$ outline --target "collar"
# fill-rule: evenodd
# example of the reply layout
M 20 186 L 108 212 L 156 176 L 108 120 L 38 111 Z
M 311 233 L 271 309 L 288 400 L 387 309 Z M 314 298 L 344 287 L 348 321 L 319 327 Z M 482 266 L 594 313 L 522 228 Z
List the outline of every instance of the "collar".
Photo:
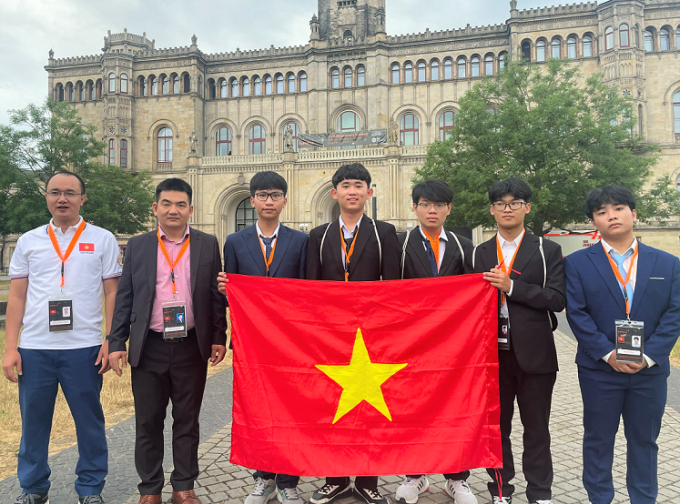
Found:
M 164 239 L 168 241 L 172 241 L 167 236 L 163 230 L 161 226 L 158 227 L 160 233 L 161 239 Z M 177 243 L 181 243 L 190 233 L 190 227 L 188 223 L 185 230 L 185 232 L 184 237 L 178 242 L 174 242 Z
M 273 238 L 278 236 L 281 224 L 279 222 L 275 231 L 270 237 L 264 237 L 269 238 Z M 264 236 L 264 234 L 259 227 L 259 225 L 256 221 L 255 225 L 256 227 L 256 231 L 258 235 L 258 239 L 260 236 Z
M 340 228 L 345 230 L 349 233 L 350 232 L 349 230 L 344 223 L 341 216 L 339 216 L 339 220 Z M 363 218 L 363 213 L 362 216 L 357 223 L 355 227 L 355 230 L 358 229 Z
M 523 237 L 525 233 L 525 229 L 523 229 L 521 234 L 516 237 L 513 241 L 508 241 L 503 238 L 500 234 L 501 233 L 497 233 L 497 236 L 502 249 L 506 244 L 512 244 L 510 245 L 516 246 Z
M 441 230 L 439 234 L 439 239 L 444 241 L 448 241 L 448 236 L 443 226 L 442 226 Z M 428 239 L 423 230 L 421 226 L 419 226 L 419 230 L 422 238 L 424 239 Z
M 627 252 L 632 250 L 634 253 L 636 246 L 637 248 L 637 239 L 634 237 L 633 243 L 631 245 L 623 254 L 620 254 L 618 250 L 615 249 L 603 239 L 601 237 L 601 242 L 603 245 L 607 254 L 611 254 L 611 251 L 614 250 L 614 254 L 612 255 L 625 255 Z
M 54 225 L 53 219 L 50 219 L 49 225 L 52 227 L 56 234 L 57 230 L 58 232 L 63 234 L 64 235 L 68 234 L 72 232 L 74 233 L 81 224 L 83 220 L 82 216 L 80 216 L 79 220 L 74 226 L 70 226 L 65 233 L 62 233 L 61 228 Z

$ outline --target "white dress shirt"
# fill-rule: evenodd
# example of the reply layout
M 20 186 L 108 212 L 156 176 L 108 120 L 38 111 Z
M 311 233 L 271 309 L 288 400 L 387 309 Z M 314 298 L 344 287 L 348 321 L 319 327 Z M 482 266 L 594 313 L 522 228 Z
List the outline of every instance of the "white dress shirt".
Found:
M 439 236 L 439 248 L 438 267 L 438 271 L 440 270 L 448 241 L 448 237 L 444 228 L 442 226 Z M 428 237 L 425 234 L 419 225 L 419 230 L 421 235 L 423 239 L 429 241 Z M 423 246 L 427 252 L 427 246 L 425 241 L 423 241 Z
M 498 259 L 500 264 L 501 259 L 503 261 L 503 265 L 508 271 L 508 275 L 510 274 L 509 267 L 515 253 L 525 233 L 524 228 L 520 234 L 514 240 L 510 241 L 505 240 L 498 232 L 497 237 L 500 244 L 503 257 Z M 514 281 L 511 279 L 511 286 L 509 292 L 506 293 L 506 298 L 500 309 L 501 317 L 505 318 L 509 318 L 509 314 L 507 304 L 507 297 L 511 297 L 514 286 Z
M 353 231 L 349 231 L 343 221 L 341 217 L 339 217 L 339 222 L 341 230 L 345 239 L 352 238 L 354 231 L 358 232 L 358 228 L 359 228 L 363 215 L 356 224 L 355 228 Z M 343 263 L 343 269 L 345 266 L 345 251 L 341 243 L 341 254 Z

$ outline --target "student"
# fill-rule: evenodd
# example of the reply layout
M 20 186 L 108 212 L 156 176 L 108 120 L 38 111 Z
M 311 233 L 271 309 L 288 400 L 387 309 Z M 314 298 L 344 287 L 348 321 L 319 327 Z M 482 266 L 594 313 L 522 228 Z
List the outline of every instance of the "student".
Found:
M 567 318 L 578 343 L 576 359 L 584 408 L 583 483 L 590 501 L 595 504 L 610 504 L 614 497 L 612 471 L 615 437 L 622 416 L 624 424 L 627 444 L 627 486 L 631 504 L 654 504 L 658 493 L 657 473 L 658 437 L 667 396 L 667 378 L 670 372 L 669 355 L 680 333 L 680 263 L 677 257 L 638 242 L 633 230 L 636 219 L 636 200 L 628 189 L 615 184 L 604 188 L 592 190 L 586 197 L 585 212 L 594 228 L 601 234 L 601 243 L 571 254 L 565 260 L 567 279 Z M 641 363 L 617 361 L 616 349 L 617 333 L 620 338 L 628 320 L 643 324 Z
M 224 246 L 224 271 L 218 277 L 220 291 L 224 293 L 227 274 L 237 274 L 283 278 L 305 278 L 305 272 L 308 237 L 305 233 L 286 227 L 280 223 L 279 217 L 287 202 L 287 182 L 280 174 L 270 171 L 256 173 L 250 181 L 251 204 L 257 212 L 258 218 L 256 224 L 228 236 Z M 278 500 L 285 504 L 303 504 L 297 492 L 299 477 L 260 471 L 253 473 L 255 486 L 250 495 L 246 497 L 245 504 L 265 504 L 277 492 Z
M 370 173 L 363 165 L 357 163 L 342 166 L 333 174 L 331 196 L 338 201 L 340 209 L 339 219 L 311 230 L 307 260 L 307 278 L 312 280 L 359 281 L 393 280 L 399 278 L 399 251 L 395 228 L 391 224 L 371 219 L 364 215 L 364 205 L 373 193 Z M 328 477 L 324 486 L 315 491 L 311 499 L 312 504 L 327 504 L 352 493 L 349 477 Z M 356 477 L 355 486 L 356 494 L 369 504 L 387 504 L 387 499 L 380 494 L 377 488 L 378 478 L 374 476 Z
M 517 399 L 521 420 L 524 428 L 522 466 L 527 485 L 526 494 L 529 503 L 551 504 L 551 488 L 553 477 L 549 427 L 552 394 L 558 368 L 557 356 L 552 332 L 558 327 L 554 312 L 562 311 L 566 303 L 564 270 L 561 248 L 555 243 L 529 233 L 524 227 L 524 219 L 531 209 L 531 190 L 525 182 L 515 177 L 494 183 L 489 192 L 490 210 L 496 221 L 498 230 L 496 236 L 476 247 L 473 253 L 473 269 L 475 273 L 484 272 L 483 278 L 499 290 L 499 381 L 501 414 L 500 423 L 503 459 L 503 468 L 499 470 L 487 469 L 488 473 L 495 480 L 487 485 L 495 504 L 509 504 L 515 487 L 510 483 L 515 474 L 510 438 L 515 397 Z
M 420 225 L 406 233 L 401 233 L 398 237 L 402 250 L 401 275 L 402 279 L 421 278 L 431 278 L 460 275 L 471 272 L 472 242 L 444 229 L 444 223 L 451 210 L 453 193 L 445 181 L 431 180 L 416 185 L 412 191 L 413 208 Z M 477 500 L 467 484 L 470 471 L 445 474 L 446 481 L 445 492 L 453 498 L 455 504 L 477 504 Z M 426 476 L 422 475 L 408 475 L 396 492 L 397 501 L 406 504 L 416 504 L 419 494 L 429 489 L 429 482 Z

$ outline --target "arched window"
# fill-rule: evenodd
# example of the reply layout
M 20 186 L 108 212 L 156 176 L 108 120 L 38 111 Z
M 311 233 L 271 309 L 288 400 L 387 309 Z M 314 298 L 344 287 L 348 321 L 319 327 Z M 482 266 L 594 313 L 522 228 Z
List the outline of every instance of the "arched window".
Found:
M 252 206 L 249 197 L 242 200 L 236 208 L 235 223 L 235 227 L 237 231 L 241 230 L 253 225 L 257 222 L 257 215 L 256 211 Z
M 208 99 L 212 99 L 216 98 L 217 94 L 216 93 L 216 85 L 214 80 L 212 79 L 208 79 L 207 84 L 207 89 Z
M 78 94 L 78 100 L 82 102 L 83 101 L 85 101 L 85 90 L 83 85 L 81 81 L 76 84 L 77 88 Z
M 190 77 L 188 73 L 185 73 L 183 77 L 183 92 L 188 94 L 191 90 Z
M 68 83 L 67 85 L 68 89 L 68 96 L 69 102 L 74 102 L 75 100 L 75 92 L 74 87 L 72 83 Z
M 307 92 L 307 76 L 305 71 L 299 73 L 298 79 L 299 83 L 299 92 Z
M 645 30 L 644 35 L 645 52 L 653 52 L 654 50 L 653 36 L 650 30 Z
M 295 76 L 292 72 L 287 75 L 287 92 L 291 94 L 295 93 Z
M 608 51 L 613 49 L 614 43 L 614 31 L 613 27 L 610 26 L 605 29 L 605 51 Z
M 258 124 L 254 124 L 249 131 L 249 154 L 264 154 L 266 146 L 266 136 L 265 129 L 262 125 Z
M 676 49 L 680 50 L 680 25 L 676 30 Z
M 275 78 L 276 82 L 276 94 L 283 94 L 284 92 L 284 79 L 282 74 L 277 74 Z
M 421 61 L 422 62 L 418 62 L 417 67 L 418 81 L 421 82 L 425 82 L 426 80 L 426 66 L 425 62 Z
M 392 84 L 399 84 L 400 82 L 400 70 L 399 65 L 398 63 L 394 63 L 391 68 L 391 76 L 392 76 L 391 80 Z
M 400 141 L 401 145 L 409 146 L 414 145 L 419 145 L 419 124 L 418 119 L 413 113 L 408 113 L 401 118 L 400 125 Z
M 245 76 L 242 80 L 242 84 L 243 96 L 246 97 L 250 96 L 250 80 L 246 77 Z
M 169 90 L 170 82 L 168 77 L 164 75 L 162 77 L 162 94 L 165 95 L 169 94 Z
M 480 59 L 478 56 L 474 56 L 471 60 L 471 76 L 474 77 L 479 77 L 480 75 Z
M 552 54 L 552 58 L 557 59 L 561 59 L 561 40 L 557 38 L 556 38 L 554 39 L 553 39 L 551 44 Z
M 271 76 L 267 75 L 265 78 L 265 94 L 267 95 L 271 95 L 272 93 L 272 80 Z
M 334 89 L 338 89 L 340 86 L 340 73 L 338 69 L 334 67 L 331 71 L 331 88 Z
M 219 82 L 220 90 L 220 98 L 227 98 L 228 94 L 228 88 L 226 79 L 222 78 Z
M 231 97 L 238 97 L 239 95 L 239 83 L 237 79 L 233 77 L 230 81 Z
M 430 77 L 431 81 L 438 81 L 439 79 L 439 63 L 437 60 L 433 60 L 430 65 Z
M 582 40 L 583 48 L 583 57 L 592 57 L 593 55 L 592 37 L 589 35 L 585 35 Z
M 636 25 L 633 29 L 633 42 L 635 47 L 638 48 L 640 47 L 640 42 L 638 25 Z
M 337 123 L 337 132 L 345 133 L 356 132 L 360 131 L 360 119 L 358 115 L 352 111 L 346 111 L 341 114 L 338 118 Z
M 453 77 L 453 63 L 452 59 L 449 58 L 444 60 L 444 79 L 452 79 Z
M 465 78 L 466 76 L 466 62 L 465 58 L 459 58 L 457 62 L 458 74 L 458 78 Z
M 365 86 L 365 67 L 361 65 L 360 65 L 356 67 L 357 81 L 357 87 L 361 87 Z
M 175 74 L 173 77 L 173 94 L 179 94 L 180 92 L 180 81 L 179 76 Z
M 120 167 L 123 168 L 127 168 L 128 149 L 127 144 L 127 140 L 123 139 L 120 142 Z
M 567 58 L 571 59 L 575 59 L 577 56 L 577 52 L 576 47 L 577 49 L 576 38 L 574 37 L 569 37 L 567 40 Z
M 662 28 L 659 33 L 660 35 L 660 50 L 662 51 L 666 51 L 670 50 L 670 33 L 668 29 L 664 28 Z
M 138 92 L 139 96 L 144 96 L 147 94 L 146 91 L 146 82 L 144 76 L 140 76 L 138 79 Z
M 676 136 L 680 134 L 680 91 L 676 91 L 676 92 L 673 96 L 673 103 L 674 125 L 674 132 Z
M 108 157 L 108 164 L 111 165 L 115 165 L 115 140 L 110 138 L 109 142 Z
M 532 57 L 531 41 L 527 40 L 524 40 L 521 45 L 522 57 L 526 62 L 530 62 L 532 61 Z
M 102 88 L 103 86 L 102 79 L 97 79 L 95 86 L 96 89 L 95 93 L 96 99 L 101 99 L 102 97 Z
M 64 88 L 62 84 L 58 84 L 56 87 L 56 99 L 59 103 L 60 102 L 64 101 Z
M 95 91 L 94 84 L 91 80 L 87 80 L 86 87 L 88 95 L 88 100 L 94 100 L 95 98 Z M 142 85 L 144 81 L 142 79 Z M 143 94 L 143 89 L 142 92 Z
M 546 60 L 546 44 L 545 40 L 539 40 L 536 44 L 536 61 L 541 62 L 547 61 Z
M 624 23 L 619 26 L 619 47 L 629 47 L 630 43 L 629 36 L 629 28 L 628 24 Z
M 253 84 L 254 96 L 261 96 L 262 92 L 262 83 L 260 77 L 255 76 L 253 80 Z
M 407 83 L 412 83 L 413 81 L 413 67 L 412 63 L 408 62 L 404 64 L 404 82 Z
M 293 152 L 299 152 L 298 139 L 300 131 L 299 127 L 297 123 L 293 121 L 289 121 L 284 124 L 281 131 L 282 144 L 281 145 L 281 152 L 285 152 L 285 133 L 289 125 L 292 129 L 293 135 L 292 139 L 293 141 Z
M 343 39 L 351 41 L 353 39 L 353 35 L 351 30 L 346 30 L 343 34 Z
M 485 58 L 485 75 L 491 76 L 494 75 L 494 59 L 493 55 L 487 55 Z
M 439 140 L 442 141 L 446 140 L 447 137 L 450 136 L 455 126 L 455 115 L 454 111 L 445 111 L 440 115 L 439 122 Z
M 108 79 L 109 83 L 108 90 L 109 93 L 115 93 L 116 89 L 116 77 L 114 73 L 110 73 Z
M 351 88 L 353 79 L 352 73 L 352 69 L 350 67 L 346 67 L 344 70 L 344 87 L 347 88 Z
M 167 127 L 163 127 L 158 133 L 157 140 L 157 159 L 158 163 L 171 163 L 172 161 L 173 135 L 171 129 Z
M 216 156 L 226 156 L 231 155 L 232 151 L 232 132 L 227 126 L 223 126 L 218 128 L 216 132 Z
M 501 73 L 505 69 L 508 56 L 508 52 L 501 52 L 499 55 L 499 70 Z

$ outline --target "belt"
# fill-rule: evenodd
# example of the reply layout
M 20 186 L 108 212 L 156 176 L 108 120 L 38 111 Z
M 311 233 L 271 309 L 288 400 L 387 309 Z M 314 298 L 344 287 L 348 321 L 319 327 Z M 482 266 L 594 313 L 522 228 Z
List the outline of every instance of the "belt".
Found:
M 157 339 L 166 342 L 164 343 L 175 344 L 180 343 L 196 337 L 196 332 L 195 328 L 187 330 L 187 337 L 183 338 L 169 339 L 163 339 L 163 333 L 151 330 L 148 330 L 147 334 L 147 338 Z

